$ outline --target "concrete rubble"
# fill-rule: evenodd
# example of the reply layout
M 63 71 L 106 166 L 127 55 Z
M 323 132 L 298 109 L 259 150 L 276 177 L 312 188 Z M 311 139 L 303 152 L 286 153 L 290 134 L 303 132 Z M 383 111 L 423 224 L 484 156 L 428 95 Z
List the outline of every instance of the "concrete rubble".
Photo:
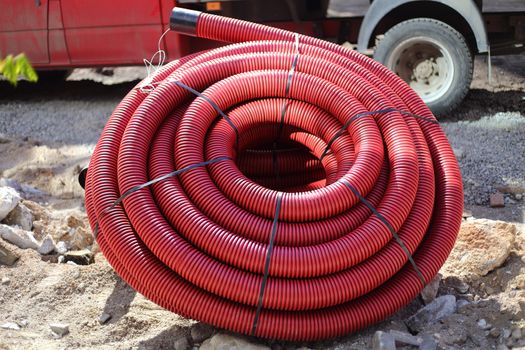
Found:
M 18 226 L 27 231 L 31 231 L 33 224 L 33 216 L 29 208 L 25 206 L 22 202 L 19 202 L 9 213 L 4 219 L 3 222 L 4 223 L 11 226 Z
M 227 334 L 223 333 L 219 333 L 208 339 L 200 346 L 199 350 L 270 350 L 270 347 L 264 345 L 252 343 L 240 337 Z
M 6 241 L 22 249 L 32 249 L 36 250 L 41 246 L 36 239 L 35 239 L 30 231 L 25 231 L 18 227 L 14 227 L 8 226 L 4 224 L 0 224 L 0 237 Z
M 50 254 L 54 252 L 55 252 L 57 248 L 53 239 L 50 235 L 47 235 L 42 242 L 40 246 L 37 250 L 39 254 L 46 255 Z
M 405 323 L 411 332 L 417 333 L 429 325 L 455 313 L 456 309 L 456 297 L 453 295 L 445 295 L 437 298 L 423 308 L 418 311 L 412 316 L 407 319 Z
M 11 266 L 19 259 L 19 255 L 14 252 L 9 248 L 1 242 L 0 243 L 0 265 L 4 265 Z
M 57 336 L 62 337 L 68 334 L 69 334 L 69 325 L 64 323 L 50 323 L 49 326 L 52 332 L 57 335 Z
M 9 213 L 13 210 L 21 199 L 20 195 L 18 193 L 15 189 L 3 185 L 0 189 L 0 221 L 4 220 Z

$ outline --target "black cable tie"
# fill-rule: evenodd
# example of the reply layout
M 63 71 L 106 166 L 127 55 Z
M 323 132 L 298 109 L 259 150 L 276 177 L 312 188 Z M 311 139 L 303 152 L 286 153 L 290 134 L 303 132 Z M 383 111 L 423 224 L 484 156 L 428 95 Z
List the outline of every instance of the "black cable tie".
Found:
M 280 139 L 282 137 L 282 133 L 284 128 L 285 122 L 285 117 L 289 104 L 289 100 L 287 99 L 283 105 L 281 109 L 281 115 L 280 122 L 278 139 Z
M 287 81 L 285 89 L 285 98 L 288 99 L 291 86 L 293 76 L 295 72 L 299 57 L 300 53 L 299 48 L 299 36 L 296 32 L 295 35 L 295 55 L 292 64 L 288 73 Z M 284 119 L 285 115 L 288 105 L 288 100 L 287 100 L 283 106 L 281 114 L 281 131 L 284 126 Z
M 236 135 L 235 148 L 238 149 L 239 141 L 239 132 L 237 128 L 230 118 L 222 111 L 216 103 L 207 96 L 201 93 L 187 85 L 179 81 L 175 80 L 174 79 L 173 83 L 180 87 L 185 89 L 187 90 L 198 97 L 199 97 L 205 100 L 224 118 L 234 131 Z
M 263 279 L 262 279 L 259 296 L 257 308 L 252 327 L 252 336 L 255 336 L 257 326 L 261 311 L 262 311 L 263 301 L 264 294 L 268 276 L 269 274 L 269 270 L 274 243 L 275 238 L 277 231 L 279 214 L 281 209 L 282 199 L 283 192 L 278 192 L 276 200 L 276 206 L 268 248 L 265 262 Z
M 414 260 L 410 252 L 404 243 L 395 230 L 385 217 L 377 211 L 377 209 L 365 198 L 359 193 L 355 187 L 350 184 L 350 182 L 345 179 L 338 180 L 347 187 L 358 197 L 360 201 L 364 203 L 381 222 L 386 226 L 402 249 L 406 255 L 410 263 L 414 268 L 414 269 L 424 288 L 426 286 L 426 282 L 424 277 Z
M 285 89 L 285 99 L 287 99 L 284 104 L 281 110 L 280 128 L 279 139 L 282 135 L 282 131 L 284 127 L 285 116 L 288 106 L 289 101 L 288 100 L 290 90 L 293 76 L 295 72 L 299 57 L 300 53 L 299 48 L 299 35 L 295 32 L 294 48 L 295 46 L 295 55 L 292 61 L 292 64 L 288 72 L 287 82 Z
M 93 232 L 94 238 L 96 239 L 98 234 L 99 228 L 99 222 L 110 210 L 114 208 L 122 202 L 125 198 L 134 193 L 142 189 L 151 185 L 169 178 L 202 166 L 213 164 L 221 161 L 228 160 L 234 160 L 230 157 L 222 156 L 203 162 L 191 165 L 186 167 L 169 173 L 144 183 L 131 188 L 124 193 L 107 208 L 103 210 L 103 211 L 98 219 Z
M 401 115 L 408 116 L 435 124 L 439 124 L 440 123 L 436 120 L 421 116 L 417 115 L 413 113 L 401 110 L 394 108 L 387 108 L 378 110 L 359 113 L 350 118 L 336 134 L 332 138 L 328 143 L 325 149 L 320 157 L 321 162 L 327 154 L 328 154 L 329 150 L 333 144 L 348 128 L 351 123 L 358 118 L 366 116 L 396 112 L 400 113 Z
M 281 109 L 281 114 L 278 134 L 273 144 L 273 156 L 274 161 L 273 163 L 274 169 L 274 173 L 279 178 L 279 172 L 276 167 L 277 159 L 275 153 L 277 146 L 278 141 L 281 139 L 285 124 L 285 118 L 289 103 L 288 99 L 291 85 L 293 76 L 297 65 L 300 53 L 299 48 L 299 34 L 295 33 L 294 47 L 296 52 L 292 62 L 292 64 L 288 73 L 287 81 L 285 89 L 285 102 Z
M 292 60 L 292 65 L 288 73 L 288 76 L 285 91 L 285 97 L 288 98 L 292 80 L 298 61 L 299 56 L 299 52 L 297 52 L 294 57 L 293 62 Z

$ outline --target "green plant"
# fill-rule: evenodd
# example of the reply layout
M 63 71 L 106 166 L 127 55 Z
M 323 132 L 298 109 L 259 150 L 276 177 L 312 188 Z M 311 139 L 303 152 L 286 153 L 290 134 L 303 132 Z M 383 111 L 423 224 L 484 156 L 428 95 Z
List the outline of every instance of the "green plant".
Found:
M 15 86 L 17 85 L 19 77 L 22 77 L 31 82 L 35 82 L 38 81 L 38 76 L 31 64 L 26 55 L 22 53 L 17 55 L 18 56 L 9 55 L 3 59 L 0 59 L 0 75 L 3 75 L 9 82 Z

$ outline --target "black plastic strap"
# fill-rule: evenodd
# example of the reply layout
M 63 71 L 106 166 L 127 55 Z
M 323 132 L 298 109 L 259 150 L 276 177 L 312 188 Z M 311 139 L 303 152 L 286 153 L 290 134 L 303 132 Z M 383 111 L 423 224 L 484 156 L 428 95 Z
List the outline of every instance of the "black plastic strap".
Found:
M 278 220 L 282 202 L 282 192 L 278 192 L 276 202 L 276 206 L 268 248 L 265 262 L 263 279 L 262 279 L 259 296 L 257 308 L 252 327 L 251 335 L 255 337 L 258 321 L 262 310 L 264 294 L 267 281 L 273 248 L 278 226 Z
M 288 106 L 289 101 L 288 100 L 291 85 L 293 76 L 295 72 L 299 57 L 300 53 L 299 48 L 299 36 L 296 32 L 295 39 L 295 50 L 296 52 L 289 71 L 286 85 L 285 90 L 285 98 L 286 100 L 281 110 L 280 128 L 279 135 L 279 139 L 282 135 L 282 131 L 284 127 L 285 116 Z
M 281 115 L 280 119 L 279 132 L 277 138 L 278 139 L 280 139 L 282 137 L 282 133 L 284 128 L 285 122 L 285 116 L 288 108 L 289 102 L 289 101 L 287 98 L 281 109 Z M 288 96 L 289 95 L 286 95 L 286 99 Z
M 292 65 L 288 73 L 287 83 L 286 85 L 285 92 L 285 96 L 288 98 L 292 80 L 298 61 L 299 56 L 299 52 L 296 52 L 296 53 L 293 60 Z
M 360 201 L 364 203 L 368 208 L 388 229 L 406 255 L 409 261 L 414 268 L 424 288 L 426 286 L 426 282 L 424 277 L 420 270 L 416 264 L 410 252 L 404 243 L 395 230 L 385 217 L 379 213 L 375 207 L 365 198 L 358 192 L 356 188 L 352 185 L 345 179 L 338 180 L 347 187 L 358 197 Z
M 97 220 L 93 234 L 96 240 L 98 234 L 99 228 L 99 222 L 110 210 L 114 208 L 122 202 L 125 198 L 134 193 L 142 189 L 151 185 L 169 178 L 191 170 L 200 167 L 205 166 L 226 160 L 232 160 L 232 157 L 222 156 L 224 157 L 219 157 L 203 162 L 191 165 L 186 167 L 169 173 L 144 183 L 131 188 L 124 193 L 107 208 L 102 212 L 100 216 Z
M 328 143 L 325 149 L 320 157 L 321 162 L 329 151 L 334 142 L 345 132 L 353 121 L 361 117 L 375 115 L 380 114 L 384 114 L 393 112 L 397 112 L 404 116 L 408 116 L 429 122 L 433 124 L 439 124 L 437 120 L 432 119 L 414 114 L 410 112 L 405 111 L 394 108 L 388 108 L 384 109 L 372 111 L 369 111 L 357 114 L 350 118 L 336 134 L 332 138 Z
M 281 113 L 278 134 L 273 144 L 273 159 L 274 175 L 279 178 L 278 162 L 276 152 L 278 143 L 282 136 L 285 124 L 285 118 L 289 103 L 288 99 L 293 76 L 297 65 L 300 53 L 299 48 L 299 36 L 296 32 L 295 37 L 295 50 L 296 52 L 294 57 L 289 71 L 286 85 L 285 90 L 285 101 L 281 109 Z
M 239 141 L 239 132 L 237 128 L 229 117 L 220 109 L 218 105 L 207 96 L 201 93 L 187 85 L 179 81 L 174 80 L 173 83 L 180 87 L 185 89 L 187 90 L 198 97 L 202 98 L 208 102 L 227 122 L 232 128 L 234 131 L 236 135 L 236 142 L 235 146 L 237 150 L 238 147 Z

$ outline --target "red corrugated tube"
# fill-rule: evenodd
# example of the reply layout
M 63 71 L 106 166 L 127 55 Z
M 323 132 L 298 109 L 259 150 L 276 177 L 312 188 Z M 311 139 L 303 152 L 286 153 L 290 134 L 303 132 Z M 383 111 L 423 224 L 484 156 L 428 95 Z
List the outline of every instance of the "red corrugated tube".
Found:
M 287 340 L 315 340 L 349 333 L 381 320 L 408 303 L 439 270 L 453 246 L 461 221 L 463 197 L 461 177 L 452 149 L 433 115 L 412 89 L 382 65 L 358 53 L 318 39 L 239 20 L 175 9 L 174 15 L 182 13 L 197 36 L 236 44 L 196 54 L 171 62 L 153 76 L 149 93 L 137 86 L 119 104 L 105 128 L 91 160 L 86 183 L 86 205 L 92 228 L 98 227 L 97 240 L 104 255 L 122 278 L 143 295 L 173 312 L 223 328 L 260 337 Z M 213 159 L 221 160 L 185 171 L 126 196 L 120 205 L 112 206 L 125 192 L 165 174 Z M 332 142 L 339 130 L 353 117 L 346 130 Z M 203 93 L 198 98 L 184 85 Z M 273 226 L 276 230 L 273 247 L 270 243 Z M 264 278 L 266 259 L 270 260 L 267 274 Z M 390 112 L 364 113 L 389 108 Z M 221 117 L 213 104 L 228 116 Z M 403 244 L 393 238 L 392 228 Z M 279 197 L 282 205 L 275 213 Z M 408 260 L 412 255 L 417 268 Z

